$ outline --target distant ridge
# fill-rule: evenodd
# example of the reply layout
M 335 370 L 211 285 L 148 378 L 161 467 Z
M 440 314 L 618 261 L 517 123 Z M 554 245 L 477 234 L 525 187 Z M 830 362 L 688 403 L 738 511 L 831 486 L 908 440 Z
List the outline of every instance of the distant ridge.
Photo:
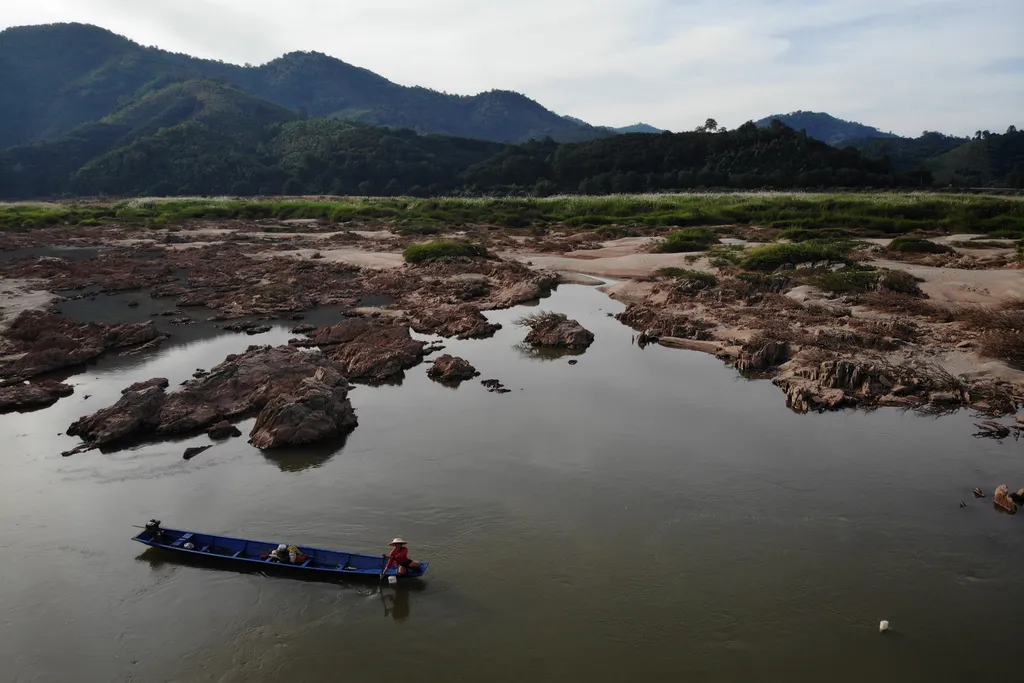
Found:
M 786 114 L 779 114 L 766 117 L 755 122 L 758 127 L 768 127 L 773 120 L 779 120 L 795 130 L 805 130 L 809 136 L 837 147 L 850 140 L 869 138 L 898 138 L 895 134 L 883 132 L 876 128 L 859 123 L 843 120 L 823 112 L 797 111 Z

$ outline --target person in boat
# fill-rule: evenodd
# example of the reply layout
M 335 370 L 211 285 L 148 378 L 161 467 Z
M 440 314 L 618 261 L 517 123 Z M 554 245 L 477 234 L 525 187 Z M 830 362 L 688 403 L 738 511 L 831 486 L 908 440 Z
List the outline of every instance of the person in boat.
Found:
M 407 542 L 402 537 L 396 537 L 390 544 L 392 547 L 390 554 L 382 556 L 388 558 L 388 567 L 394 565 L 398 567 L 397 573 L 402 576 L 408 575 L 410 571 L 418 571 L 421 567 L 420 563 L 409 558 L 407 546 Z
M 302 564 L 307 558 L 296 545 L 292 545 L 281 544 L 268 555 L 270 561 L 288 564 Z
M 164 543 L 163 530 L 160 526 L 161 520 L 151 519 L 145 526 L 146 530 L 150 532 L 153 541 L 160 543 Z

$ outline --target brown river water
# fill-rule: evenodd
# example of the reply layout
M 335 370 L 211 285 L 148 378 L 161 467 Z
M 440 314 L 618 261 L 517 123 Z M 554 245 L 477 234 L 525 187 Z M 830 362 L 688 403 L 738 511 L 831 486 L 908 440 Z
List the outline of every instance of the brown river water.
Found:
M 1024 616 L 1024 516 L 1011 517 L 970 496 L 972 487 L 1024 486 L 1024 444 L 973 439 L 969 413 L 936 419 L 890 410 L 803 416 L 791 413 L 770 382 L 744 380 L 709 355 L 630 344 L 633 332 L 607 315 L 623 308 L 592 287 L 561 286 L 541 307 L 567 313 L 596 334 L 597 342 L 571 367 L 566 357 L 539 357 L 517 348 L 525 333 L 508 323 L 527 308 L 488 314 L 507 326 L 490 340 L 445 343 L 513 392 L 491 395 L 475 380 L 455 390 L 428 381 L 425 365 L 412 369 L 401 386 L 357 387 L 351 395 L 360 424 L 344 443 L 264 455 L 238 438 L 184 462 L 184 448 L 209 442 L 206 436 L 61 458 L 77 441 L 62 434 L 73 419 L 110 404 L 130 382 L 165 375 L 174 385 L 254 343 L 283 343 L 291 336 L 284 326 L 257 337 L 221 333 L 206 327 L 175 328 L 175 342 L 154 356 L 108 357 L 71 378 L 76 394 L 43 411 L 0 416 L 6 463 L 1 482 L 0 681 L 151 682 L 368 681 L 403 678 L 421 681 L 777 681 L 962 681 L 1019 670 Z M 168 527 L 374 553 L 396 534 L 410 538 L 412 556 L 432 562 L 425 582 L 413 586 L 311 582 L 187 563 L 130 541 L 134 528 L 155 516 Z M 147 318 L 150 308 L 126 309 L 124 297 L 101 297 L 95 302 L 69 302 L 65 310 L 89 319 Z M 334 321 L 338 312 L 320 311 L 312 322 Z M 879 620 L 889 619 L 893 631 L 879 635 Z

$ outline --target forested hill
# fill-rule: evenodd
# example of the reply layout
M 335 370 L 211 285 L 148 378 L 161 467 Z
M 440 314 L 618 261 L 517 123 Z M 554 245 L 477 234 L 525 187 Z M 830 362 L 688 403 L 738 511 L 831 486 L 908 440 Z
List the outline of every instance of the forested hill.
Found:
M 172 83 L 199 78 L 219 80 L 262 99 L 313 116 L 342 118 L 365 123 L 489 140 L 511 142 L 548 137 L 562 141 L 578 141 L 609 135 L 609 131 L 563 118 L 523 95 L 506 91 L 492 91 L 473 96 L 448 95 L 423 88 L 400 86 L 374 73 L 321 54 L 296 52 L 256 67 L 237 66 L 144 47 L 101 28 L 77 23 L 9 28 L 0 34 L 0 148 L 60 137 L 81 124 L 101 119 L 119 107 Z
M 373 126 L 324 118 L 308 118 L 213 81 L 189 81 L 159 89 L 98 122 L 86 124 L 55 140 L 14 147 L 0 153 L 0 196 L 6 199 L 106 195 L 291 194 L 432 195 L 455 193 L 486 194 L 601 193 L 691 189 L 705 187 L 761 188 L 918 186 L 931 180 L 922 174 L 893 174 L 886 160 L 869 160 L 852 149 L 838 150 L 778 123 L 765 130 L 748 123 L 733 131 L 621 135 L 580 143 L 559 143 L 550 139 L 514 145 Z
M 793 129 L 806 131 L 809 136 L 835 146 L 843 146 L 851 140 L 875 138 L 898 138 L 895 134 L 882 132 L 876 128 L 859 123 L 843 120 L 822 112 L 799 111 L 786 114 L 780 114 L 767 117 L 755 122 L 758 127 L 768 127 L 774 119 L 781 121 Z

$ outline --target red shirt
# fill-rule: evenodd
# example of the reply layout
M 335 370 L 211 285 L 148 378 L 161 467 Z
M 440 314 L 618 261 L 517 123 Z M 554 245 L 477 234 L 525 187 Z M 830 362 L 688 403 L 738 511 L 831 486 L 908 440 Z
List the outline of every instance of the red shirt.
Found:
M 408 553 L 408 549 L 404 546 L 397 546 L 390 552 L 390 557 L 393 562 L 401 566 L 408 562 L 409 562 Z

